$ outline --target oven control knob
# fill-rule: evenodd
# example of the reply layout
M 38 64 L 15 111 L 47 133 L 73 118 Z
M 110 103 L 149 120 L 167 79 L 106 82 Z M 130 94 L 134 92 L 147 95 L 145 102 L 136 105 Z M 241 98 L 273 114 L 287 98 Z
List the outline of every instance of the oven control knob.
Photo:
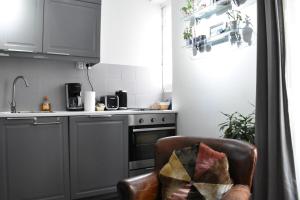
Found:
M 142 118 L 140 118 L 139 121 L 140 124 L 144 122 L 144 119 Z
M 151 118 L 151 119 L 152 124 L 155 120 L 155 118 Z
M 165 117 L 163 117 L 162 120 L 162 122 L 165 122 Z

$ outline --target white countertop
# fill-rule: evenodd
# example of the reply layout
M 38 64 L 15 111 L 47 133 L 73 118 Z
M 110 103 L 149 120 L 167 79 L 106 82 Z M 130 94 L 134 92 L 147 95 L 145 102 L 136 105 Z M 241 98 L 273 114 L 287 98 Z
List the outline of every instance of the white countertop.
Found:
M 168 113 L 177 113 L 176 111 L 172 110 L 149 110 L 145 111 L 127 110 L 118 110 L 116 111 L 97 111 L 93 112 L 77 111 L 64 111 L 44 112 L 26 112 L 16 113 L 4 112 L 0 112 L 0 118 L 9 118 L 28 117 L 53 117 L 72 116 L 82 116 L 101 115 L 120 115 L 139 114 L 149 114 Z

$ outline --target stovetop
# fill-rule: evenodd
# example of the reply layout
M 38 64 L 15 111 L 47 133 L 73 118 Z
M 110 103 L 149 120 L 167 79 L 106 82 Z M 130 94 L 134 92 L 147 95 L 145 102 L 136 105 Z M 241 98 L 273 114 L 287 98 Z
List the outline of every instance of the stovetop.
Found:
M 137 111 L 151 111 L 160 110 L 158 109 L 144 108 L 143 108 L 129 108 L 126 110 Z

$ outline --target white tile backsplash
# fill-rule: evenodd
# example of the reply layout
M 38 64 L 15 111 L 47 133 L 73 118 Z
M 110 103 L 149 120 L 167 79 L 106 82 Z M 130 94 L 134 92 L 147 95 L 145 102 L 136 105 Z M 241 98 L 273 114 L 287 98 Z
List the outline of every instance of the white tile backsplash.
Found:
M 136 79 L 136 67 L 124 67 L 122 70 L 122 80 L 133 81 L 137 80 Z
M 110 65 L 112 66 L 107 66 L 108 72 L 106 75 L 107 75 L 106 78 L 111 79 L 122 80 L 122 71 L 120 67 L 115 65 Z
M 104 94 L 100 95 L 110 94 L 108 95 L 114 94 L 115 91 L 119 90 L 123 90 L 127 91 L 128 95 L 128 107 L 148 107 L 154 103 L 160 101 L 161 97 L 161 71 L 157 68 L 141 67 L 131 66 L 115 65 L 105 64 L 101 64 L 102 68 L 105 69 L 101 75 L 102 81 L 106 82 L 105 83 L 105 89 Z M 95 77 L 95 74 L 91 75 Z M 97 68 L 94 70 L 97 71 Z
M 21 82 L 17 82 L 16 94 L 18 110 L 38 110 L 43 96 L 48 95 L 54 110 L 65 110 L 65 92 L 64 87 L 65 83 L 77 82 L 82 84 L 82 91 L 91 90 L 90 86 L 87 80 L 86 70 L 79 70 L 75 68 L 75 64 L 71 62 L 41 60 L 6 58 L 0 58 L 0 111 L 9 111 L 9 105 L 8 103 L 11 99 L 11 87 L 13 79 L 19 75 L 24 75 L 30 84 L 30 88 L 24 88 Z M 128 107 L 148 107 L 161 99 L 161 74 L 159 68 L 154 67 L 150 68 L 144 67 L 107 64 L 98 64 L 90 70 L 90 78 L 92 82 L 98 98 L 104 95 L 114 94 L 116 90 L 126 90 L 128 93 Z
M 127 96 L 127 98 L 128 102 L 127 100 L 128 105 L 126 105 L 130 108 L 134 108 L 137 107 L 136 100 L 136 96 L 137 95 L 128 93 Z

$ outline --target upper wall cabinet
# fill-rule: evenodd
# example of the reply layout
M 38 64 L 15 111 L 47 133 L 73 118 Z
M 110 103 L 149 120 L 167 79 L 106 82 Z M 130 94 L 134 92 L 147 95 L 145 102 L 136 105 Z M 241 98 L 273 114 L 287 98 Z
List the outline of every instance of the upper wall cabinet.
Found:
M 84 1 L 64 0 L 46 0 L 45 3 L 44 26 L 44 41 L 43 52 L 48 54 L 93 57 L 99 57 L 100 51 L 100 4 L 88 3 Z
M 0 56 L 44 58 L 80 62 L 84 62 L 92 64 L 98 63 L 100 59 L 100 37 L 101 5 L 101 0 L 0 0 Z
M 42 52 L 43 22 L 43 12 L 44 0 L 1 0 L 0 3 L 0 49 L 11 51 L 36 52 Z

